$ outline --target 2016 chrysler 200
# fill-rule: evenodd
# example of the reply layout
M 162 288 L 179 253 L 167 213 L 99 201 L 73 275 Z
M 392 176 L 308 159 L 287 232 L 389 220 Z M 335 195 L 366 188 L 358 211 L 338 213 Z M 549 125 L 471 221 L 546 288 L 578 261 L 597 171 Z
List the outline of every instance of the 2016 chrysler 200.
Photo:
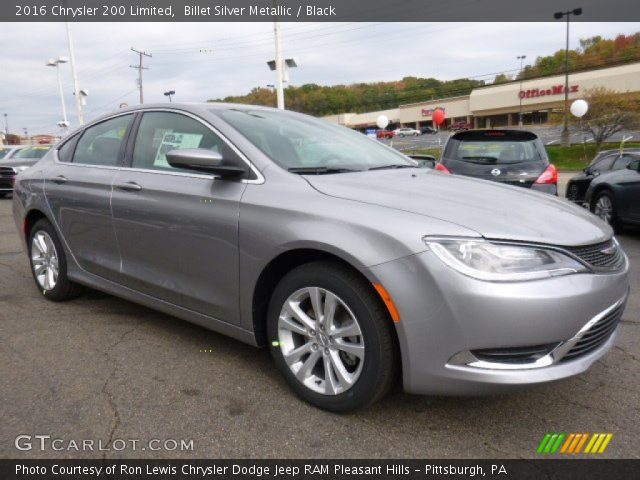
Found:
M 64 141 L 35 166 L 17 176 L 13 206 L 16 223 L 23 234 L 36 284 L 46 299 L 63 300 L 74 296 L 80 283 L 174 315 L 254 345 L 268 345 L 277 366 L 293 390 L 312 404 L 334 411 L 346 411 L 379 399 L 401 374 L 405 391 L 424 394 L 479 394 L 562 379 L 584 371 L 611 347 L 628 293 L 628 263 L 609 226 L 585 210 L 548 196 L 509 186 L 417 168 L 411 159 L 358 133 L 304 115 L 265 108 L 219 104 L 179 105 L 126 109 L 85 126 Z

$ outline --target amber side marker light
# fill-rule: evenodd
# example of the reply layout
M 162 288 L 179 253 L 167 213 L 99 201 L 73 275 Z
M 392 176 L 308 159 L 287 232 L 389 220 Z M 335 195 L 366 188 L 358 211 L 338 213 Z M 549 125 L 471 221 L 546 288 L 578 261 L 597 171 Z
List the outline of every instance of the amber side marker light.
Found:
M 372 284 L 382 299 L 386 306 L 389 312 L 394 323 L 399 323 L 400 319 L 399 313 L 391 297 L 385 288 L 381 284 L 377 283 Z

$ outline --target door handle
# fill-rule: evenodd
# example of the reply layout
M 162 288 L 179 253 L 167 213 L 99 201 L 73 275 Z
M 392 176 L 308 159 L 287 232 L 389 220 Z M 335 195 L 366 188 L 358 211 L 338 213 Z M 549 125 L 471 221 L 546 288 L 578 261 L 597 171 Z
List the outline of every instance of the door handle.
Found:
M 53 182 L 57 184 L 62 184 L 67 183 L 68 179 L 63 175 L 59 175 L 52 179 Z
M 114 185 L 114 187 L 120 190 L 127 191 L 140 191 L 142 190 L 142 186 L 134 182 L 125 182 L 127 183 L 118 184 Z

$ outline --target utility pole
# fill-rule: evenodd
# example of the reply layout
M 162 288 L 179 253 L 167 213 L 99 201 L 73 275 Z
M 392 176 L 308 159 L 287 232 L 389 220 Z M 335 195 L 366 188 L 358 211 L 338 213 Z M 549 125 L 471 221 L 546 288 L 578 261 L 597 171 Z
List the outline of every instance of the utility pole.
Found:
M 9 134 L 8 115 L 7 113 L 6 113 L 4 113 L 5 131 L 6 134 Z
M 275 51 L 275 65 L 276 77 L 277 105 L 277 109 L 285 109 L 284 102 L 283 79 L 283 65 L 281 53 L 280 32 L 280 22 L 274 20 Z
M 82 108 L 82 102 L 80 90 L 78 80 L 76 68 L 74 50 L 72 37 L 71 32 L 71 28 L 69 23 L 67 20 L 66 25 L 66 29 L 69 53 L 70 63 L 71 68 L 74 87 L 74 94 L 75 98 L 78 121 L 80 126 L 84 124 L 84 120 Z
M 143 87 L 143 70 L 148 70 L 148 67 L 143 67 L 143 57 L 152 57 L 152 54 L 148 53 L 144 51 L 137 50 L 131 47 L 131 51 L 139 55 L 139 61 L 138 65 L 130 65 L 130 67 L 138 70 L 138 80 L 139 94 L 140 104 L 144 104 Z

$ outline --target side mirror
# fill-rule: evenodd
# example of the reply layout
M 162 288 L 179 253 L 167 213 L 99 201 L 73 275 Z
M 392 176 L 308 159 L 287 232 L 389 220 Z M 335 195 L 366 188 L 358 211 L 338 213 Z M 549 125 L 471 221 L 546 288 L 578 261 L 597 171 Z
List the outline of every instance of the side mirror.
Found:
M 169 164 L 173 167 L 180 169 L 192 170 L 201 172 L 210 173 L 224 178 L 233 177 L 239 178 L 246 174 L 247 169 L 241 166 L 233 165 L 223 165 L 224 159 L 220 153 L 210 150 L 197 148 L 199 149 L 184 149 L 172 150 L 166 153 L 166 157 Z
M 411 157 L 410 158 L 417 162 L 419 168 L 434 168 L 437 161 L 435 157 L 431 155 L 419 154 L 412 154 L 407 156 Z

